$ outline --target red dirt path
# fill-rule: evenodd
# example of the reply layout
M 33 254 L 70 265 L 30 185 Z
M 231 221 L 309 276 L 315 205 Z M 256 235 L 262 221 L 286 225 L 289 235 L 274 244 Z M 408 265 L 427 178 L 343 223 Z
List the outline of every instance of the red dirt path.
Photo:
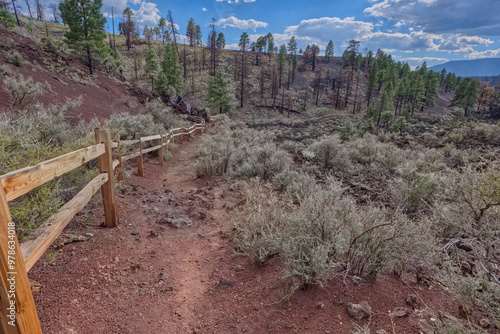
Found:
M 154 158 L 145 162 L 145 179 L 134 174 L 126 180 L 127 192 L 119 196 L 120 227 L 112 229 L 98 227 L 104 219 L 101 204 L 95 204 L 81 212 L 63 233 L 70 234 L 93 233 L 89 241 L 66 244 L 60 251 L 49 250 L 28 274 L 38 287 L 34 295 L 44 333 L 325 333 L 351 333 L 356 323 L 362 326 L 368 323 L 367 319 L 357 321 L 349 317 L 346 308 L 347 302 L 368 301 L 374 314 L 369 326 L 373 334 L 383 328 L 389 333 L 419 333 L 419 317 L 416 311 L 411 311 L 409 318 L 395 318 L 393 328 L 387 312 L 405 304 L 405 298 L 410 293 L 417 293 L 422 302 L 436 311 L 444 310 L 456 316 L 457 306 L 445 292 L 436 287 L 432 289 L 411 280 L 405 283 L 391 276 L 383 276 L 373 282 L 364 281 L 355 286 L 352 282 L 331 282 L 323 287 L 316 286 L 304 291 L 297 291 L 288 304 L 280 301 L 279 291 L 288 285 L 283 279 L 278 257 L 260 269 L 246 257 L 232 257 L 234 248 L 228 235 L 231 211 L 241 200 L 230 188 L 231 180 L 222 178 L 197 179 L 193 169 L 198 147 L 201 140 L 197 139 L 179 146 L 173 151 L 173 158 L 161 167 Z M 165 218 L 186 215 L 191 221 L 190 226 L 176 228 L 164 223 Z M 231 281 L 221 285 L 221 278 Z

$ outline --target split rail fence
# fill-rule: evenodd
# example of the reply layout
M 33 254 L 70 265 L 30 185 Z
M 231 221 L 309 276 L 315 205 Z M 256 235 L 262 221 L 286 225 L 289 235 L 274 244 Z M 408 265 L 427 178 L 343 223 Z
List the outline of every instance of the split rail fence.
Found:
M 132 140 L 120 141 L 118 134 L 111 134 L 109 130 L 95 129 L 96 144 L 55 158 L 44 162 L 15 171 L 0 176 L 0 321 L 0 334 L 37 334 L 42 333 L 27 273 L 78 212 L 83 209 L 100 188 L 104 205 L 105 227 L 116 227 L 119 223 L 115 183 L 115 169 L 118 168 L 117 181 L 123 180 L 122 162 L 136 158 L 138 175 L 144 176 L 143 155 L 149 152 L 158 151 L 159 164 L 164 165 L 163 150 L 179 136 L 182 143 L 184 137 L 188 142 L 195 131 L 206 132 L 204 119 L 197 117 L 189 117 L 195 123 L 191 127 L 172 129 L 165 134 L 142 137 Z M 33 232 L 29 240 L 19 244 L 8 205 L 9 202 L 50 181 L 69 172 L 94 159 L 98 160 L 99 174 L 57 212 Z M 135 148 L 134 153 L 124 156 L 120 156 L 120 147 L 131 146 Z M 113 150 L 115 150 L 116 159 L 113 159 Z M 155 145 L 146 149 L 146 145 Z

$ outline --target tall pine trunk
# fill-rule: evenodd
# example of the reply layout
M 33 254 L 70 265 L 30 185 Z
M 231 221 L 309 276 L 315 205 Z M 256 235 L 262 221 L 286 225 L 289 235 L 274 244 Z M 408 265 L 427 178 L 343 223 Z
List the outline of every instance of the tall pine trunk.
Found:
M 90 47 L 87 46 L 86 50 L 87 50 L 88 63 L 90 75 L 93 75 L 92 62 L 92 57 Z
M 246 52 L 242 51 L 242 56 L 241 75 L 241 88 L 240 105 L 242 109 L 244 105 L 244 78 L 245 68 L 244 57 L 245 53 Z

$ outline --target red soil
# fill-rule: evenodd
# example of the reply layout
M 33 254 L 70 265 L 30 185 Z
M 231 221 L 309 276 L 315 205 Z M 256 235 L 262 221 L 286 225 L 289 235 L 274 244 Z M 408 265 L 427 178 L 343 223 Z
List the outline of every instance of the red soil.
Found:
M 417 294 L 422 308 L 428 307 L 436 312 L 445 311 L 457 316 L 458 306 L 446 292 L 437 287 L 431 289 L 408 278 L 403 281 L 391 276 L 382 276 L 374 281 L 363 281 L 355 286 L 349 278 L 345 282 L 332 281 L 325 285 L 297 291 L 288 303 L 281 301 L 279 291 L 286 288 L 290 282 L 283 280 L 279 257 L 272 259 L 269 264 L 259 268 L 246 257 L 234 257 L 234 246 L 229 236 L 231 213 L 241 200 L 230 188 L 232 180 L 224 178 L 197 179 L 193 169 L 200 138 L 178 147 L 174 152 L 173 158 L 162 167 L 154 159 L 146 160 L 144 178 L 134 175 L 126 179 L 127 191 L 119 196 L 120 227 L 110 229 L 98 227 L 103 221 L 102 205 L 97 203 L 81 212 L 65 230 L 65 234 L 93 233 L 89 241 L 67 244 L 58 251 L 49 250 L 28 274 L 37 287 L 34 296 L 44 333 L 319 333 L 350 333 L 358 325 L 363 326 L 368 323 L 372 333 L 384 328 L 388 333 L 420 333 L 418 311 L 411 310 L 408 317 L 394 319 L 392 324 L 387 312 L 398 307 L 406 307 L 405 299 L 409 293 Z M 347 314 L 347 302 L 358 303 L 366 300 L 374 311 L 371 320 L 355 320 Z M 177 229 L 165 223 L 165 218 L 183 216 L 189 218 L 191 224 Z
M 12 46 L 12 50 L 18 51 L 25 61 L 21 67 L 17 67 L 7 62 L 6 52 L 0 48 L 0 65 L 6 64 L 13 73 L 21 74 L 25 77 L 32 77 L 35 82 L 47 82 L 53 89 L 40 97 L 39 103 L 50 104 L 63 104 L 69 99 L 73 100 L 82 97 L 82 105 L 72 113 L 71 117 L 75 121 L 82 119 L 87 121 L 95 117 L 101 120 L 106 119 L 113 113 L 126 112 L 135 113 L 140 106 L 136 99 L 130 96 L 126 89 L 126 85 L 95 70 L 93 79 L 88 74 L 88 67 L 84 65 L 82 59 L 72 55 L 64 54 L 58 58 L 49 53 L 37 48 L 33 41 L 10 31 L 0 28 L 0 42 L 6 42 Z M 57 68 L 66 68 L 74 74 L 78 70 L 84 73 L 83 78 L 93 83 L 87 85 L 74 82 L 64 71 L 56 72 L 43 63 L 44 58 L 47 63 Z M 5 89 L 3 83 L 0 82 L 0 112 L 9 110 L 11 103 L 11 98 Z

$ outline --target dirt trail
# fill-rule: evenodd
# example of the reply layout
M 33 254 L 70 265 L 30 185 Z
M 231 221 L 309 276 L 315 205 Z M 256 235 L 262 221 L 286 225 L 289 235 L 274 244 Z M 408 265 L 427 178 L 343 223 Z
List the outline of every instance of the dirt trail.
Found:
M 384 328 L 388 333 L 419 333 L 419 320 L 418 311 L 412 311 L 408 317 L 394 320 L 394 328 L 387 314 L 388 310 L 405 306 L 405 298 L 410 293 L 416 293 L 428 304 L 438 310 L 443 309 L 456 315 L 458 308 L 446 293 L 435 287 L 431 290 L 410 280 L 404 283 L 391 276 L 383 276 L 373 282 L 366 280 L 354 284 L 348 281 L 329 282 L 324 286 L 314 286 L 305 291 L 297 291 L 288 303 L 280 299 L 280 291 L 285 291 L 291 282 L 284 279 L 279 257 L 275 257 L 265 266 L 259 268 L 246 257 L 234 257 L 234 246 L 228 236 L 228 224 L 232 210 L 241 201 L 229 178 L 196 179 L 194 167 L 200 141 L 200 137 L 178 146 L 173 152 L 173 158 L 160 167 L 156 159 L 145 159 L 145 179 L 134 174 L 126 180 L 127 192 L 119 195 L 120 227 L 112 229 L 98 227 L 103 221 L 103 212 L 100 201 L 83 210 L 65 230 L 64 234 L 94 234 L 88 241 L 68 244 L 57 250 L 49 250 L 29 273 L 35 290 L 34 297 L 44 333 L 58 334 L 67 333 L 138 333 L 142 334 L 183 333 L 350 333 L 356 324 L 362 326 L 368 323 L 368 319 L 355 321 L 347 315 L 346 302 L 368 301 L 375 315 L 369 320 L 372 333 Z M 125 169 L 135 170 L 131 162 Z
M 127 192 L 119 196 L 120 227 L 116 229 L 105 229 L 98 226 L 102 223 L 102 206 L 98 203 L 81 212 L 65 231 L 64 235 L 90 233 L 94 236 L 87 242 L 68 244 L 58 251 L 50 250 L 30 272 L 30 277 L 40 288 L 36 288 L 35 297 L 44 333 L 191 333 L 197 318 L 197 306 L 210 285 L 209 276 L 216 268 L 216 262 L 211 260 L 217 257 L 222 249 L 217 237 L 224 228 L 224 217 L 220 217 L 222 210 L 215 210 L 219 216 L 214 218 L 210 211 L 214 206 L 213 202 L 221 193 L 221 189 L 214 189 L 212 179 L 207 187 L 207 180 L 197 179 L 194 169 L 198 145 L 202 141 L 198 138 L 192 142 L 179 145 L 173 152 L 173 157 L 162 168 L 153 157 L 145 162 L 145 179 L 134 174 L 126 180 Z M 125 168 L 133 171 L 133 164 Z M 177 223 L 182 226 L 173 227 Z

